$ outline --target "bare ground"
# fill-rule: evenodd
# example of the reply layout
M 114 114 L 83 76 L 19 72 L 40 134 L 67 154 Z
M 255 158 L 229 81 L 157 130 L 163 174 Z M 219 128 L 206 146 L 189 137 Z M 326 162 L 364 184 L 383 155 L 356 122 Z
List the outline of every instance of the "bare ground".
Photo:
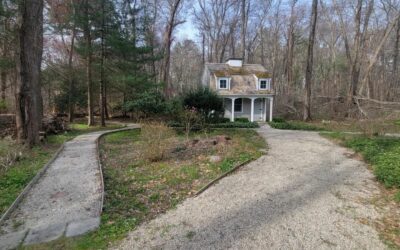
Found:
M 321 137 L 317 133 L 281 130 L 276 130 L 264 127 L 258 131 L 267 139 L 270 148 L 269 153 L 244 167 L 241 171 L 224 179 L 197 197 L 188 199 L 176 208 L 141 226 L 133 232 L 115 248 L 122 249 L 224 249 L 228 248 L 241 249 L 384 249 L 385 245 L 381 241 L 376 230 L 369 225 L 371 220 L 379 218 L 380 214 L 370 200 L 380 194 L 371 174 L 364 163 L 354 158 L 352 152 L 336 145 Z

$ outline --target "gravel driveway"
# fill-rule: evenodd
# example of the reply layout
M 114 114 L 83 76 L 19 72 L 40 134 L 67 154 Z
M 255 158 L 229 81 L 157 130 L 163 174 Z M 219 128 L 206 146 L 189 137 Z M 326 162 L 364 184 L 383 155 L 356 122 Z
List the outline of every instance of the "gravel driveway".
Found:
M 198 197 L 188 199 L 176 208 L 141 226 L 130 234 L 120 245 L 114 247 L 121 249 L 292 249 L 384 249 L 385 245 L 379 239 L 378 233 L 364 222 L 380 217 L 369 200 L 380 192 L 364 163 L 350 157 L 353 153 L 320 137 L 317 133 L 281 130 L 276 130 L 265 126 L 258 130 L 266 139 L 270 148 L 268 154 L 249 164 L 236 173 L 223 179 Z

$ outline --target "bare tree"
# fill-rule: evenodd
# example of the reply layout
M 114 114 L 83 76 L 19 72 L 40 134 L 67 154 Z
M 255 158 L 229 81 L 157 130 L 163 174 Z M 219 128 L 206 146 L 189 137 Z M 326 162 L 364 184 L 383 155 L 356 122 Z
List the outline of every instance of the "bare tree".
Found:
M 171 47 L 173 39 L 173 33 L 176 27 L 181 24 L 185 22 L 177 19 L 180 8 L 181 10 L 183 0 L 168 0 L 168 6 L 169 12 L 164 37 L 164 57 L 162 81 L 164 82 L 165 86 L 164 92 L 166 96 L 170 96 L 170 86 L 169 82 L 170 64 Z
M 310 20 L 310 30 L 308 42 L 307 59 L 307 63 L 305 77 L 305 96 L 304 107 L 303 120 L 307 121 L 311 119 L 311 93 L 313 74 L 313 60 L 314 52 L 313 54 L 315 39 L 316 25 L 317 21 L 318 5 L 318 0 L 313 0 L 312 8 L 312 12 Z

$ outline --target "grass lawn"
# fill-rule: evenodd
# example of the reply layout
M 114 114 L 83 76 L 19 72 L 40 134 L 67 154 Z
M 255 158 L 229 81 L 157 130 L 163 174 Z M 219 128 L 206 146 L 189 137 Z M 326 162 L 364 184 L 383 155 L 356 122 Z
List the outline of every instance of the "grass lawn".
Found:
M 342 145 L 352 149 L 362 155 L 363 159 L 369 163 L 377 179 L 383 184 L 381 190 L 383 195 L 374 200 L 374 204 L 382 208 L 384 212 L 384 216 L 375 224 L 384 240 L 392 247 L 396 249 L 400 248 L 400 216 L 398 216 L 400 212 L 400 138 L 382 137 L 377 136 L 371 137 L 360 135 L 351 135 L 338 132 L 334 133 L 322 133 L 320 134 L 339 143 Z
M 49 136 L 44 143 L 31 149 L 28 149 L 20 146 L 10 139 L 0 139 L 0 215 L 4 213 L 23 189 L 36 174 L 51 158 L 60 146 L 64 142 L 73 138 L 78 135 L 89 132 L 97 131 L 103 129 L 117 128 L 121 126 L 111 125 L 106 128 L 96 127 L 89 127 L 84 124 L 72 124 L 71 131 L 62 134 Z M 9 161 L 7 159 L 12 152 L 18 155 L 10 166 L 4 163 Z M 11 157 L 15 159 L 15 155 Z
M 134 229 L 139 225 L 174 207 L 186 198 L 194 195 L 194 193 L 210 181 L 239 163 L 258 158 L 265 153 L 260 150 L 266 148 L 265 140 L 253 130 L 239 129 L 216 129 L 206 134 L 200 132 L 191 134 L 188 142 L 183 134 L 179 133 L 175 136 L 171 149 L 171 153 L 164 159 L 152 162 L 143 160 L 140 149 L 144 147 L 140 134 L 140 130 L 123 131 L 107 135 L 101 140 L 101 156 L 103 164 L 103 173 L 105 184 L 105 198 L 101 224 L 98 230 L 83 236 L 74 238 L 65 238 L 49 243 L 30 247 L 29 249 L 104 249 L 114 242 L 124 238 L 128 232 Z M 199 145 L 204 142 L 212 141 L 218 137 L 223 138 L 230 137 L 228 141 L 211 146 L 203 144 L 208 147 L 191 147 L 195 141 Z M 219 155 L 222 159 L 217 163 L 210 162 L 209 157 Z

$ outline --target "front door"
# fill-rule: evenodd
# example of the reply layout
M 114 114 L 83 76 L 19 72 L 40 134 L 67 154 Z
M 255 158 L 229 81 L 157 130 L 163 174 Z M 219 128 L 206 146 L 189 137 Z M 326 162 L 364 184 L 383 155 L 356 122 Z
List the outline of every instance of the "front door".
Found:
M 255 106 L 257 111 L 256 113 L 255 120 L 262 121 L 263 121 L 263 117 L 264 111 L 265 103 L 264 99 L 257 99 L 257 103 L 256 103 L 257 105 Z

